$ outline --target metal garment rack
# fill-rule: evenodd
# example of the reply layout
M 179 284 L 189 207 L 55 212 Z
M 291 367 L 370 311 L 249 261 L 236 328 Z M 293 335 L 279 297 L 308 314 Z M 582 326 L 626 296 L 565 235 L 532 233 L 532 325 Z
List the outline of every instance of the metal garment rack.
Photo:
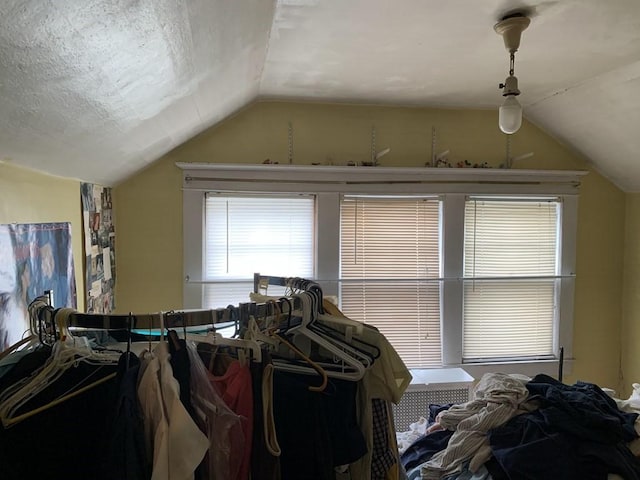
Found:
M 203 327 L 203 330 L 214 329 L 216 324 L 236 324 L 240 331 L 247 326 L 249 318 L 272 316 L 278 314 L 288 314 L 290 310 L 301 308 L 301 302 L 296 298 L 280 298 L 280 299 L 264 303 L 250 302 L 231 305 L 223 308 L 196 310 L 174 310 L 154 313 L 132 314 L 104 314 L 73 312 L 67 316 L 67 326 L 73 328 L 105 330 L 157 329 L 162 325 L 166 328 Z M 35 298 L 29 306 L 29 312 L 34 333 L 56 331 L 56 316 L 59 310 L 50 305 L 46 295 Z M 296 286 L 303 286 L 301 282 Z

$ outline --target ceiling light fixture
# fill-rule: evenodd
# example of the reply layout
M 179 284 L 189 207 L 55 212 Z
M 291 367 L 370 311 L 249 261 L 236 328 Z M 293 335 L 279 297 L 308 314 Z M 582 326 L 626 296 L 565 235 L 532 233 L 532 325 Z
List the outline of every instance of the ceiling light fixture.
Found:
M 494 25 L 494 30 L 503 37 L 505 48 L 509 52 L 510 58 L 509 76 L 499 86 L 505 99 L 499 110 L 499 126 L 502 132 L 506 134 L 513 134 L 520 128 L 522 121 L 522 107 L 516 98 L 520 93 L 518 86 L 518 81 L 514 74 L 515 53 L 518 49 L 520 45 L 521 34 L 530 25 L 530 19 L 519 12 L 504 17 L 501 21 Z

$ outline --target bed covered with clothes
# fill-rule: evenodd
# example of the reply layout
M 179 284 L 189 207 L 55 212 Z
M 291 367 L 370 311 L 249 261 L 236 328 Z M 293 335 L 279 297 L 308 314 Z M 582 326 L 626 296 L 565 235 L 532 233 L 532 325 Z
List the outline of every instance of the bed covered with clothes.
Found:
M 485 480 L 542 480 L 559 479 L 604 480 L 611 479 L 640 480 L 639 438 L 640 428 L 640 385 L 634 383 L 634 394 L 627 400 L 618 400 L 609 396 L 597 385 L 584 382 L 568 385 L 542 374 L 531 379 L 521 376 L 493 373 L 483 376 L 476 386 L 472 401 L 457 405 L 431 405 L 429 415 L 412 426 L 411 431 L 397 434 L 401 460 L 408 479 Z

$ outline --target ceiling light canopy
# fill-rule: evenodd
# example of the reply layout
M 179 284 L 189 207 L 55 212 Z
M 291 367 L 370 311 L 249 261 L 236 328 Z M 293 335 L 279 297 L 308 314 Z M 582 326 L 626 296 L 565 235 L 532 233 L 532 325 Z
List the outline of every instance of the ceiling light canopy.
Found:
M 520 128 L 522 121 L 522 107 L 516 98 L 520 94 L 517 77 L 514 76 L 515 53 L 520 45 L 521 35 L 530 23 L 530 19 L 522 14 L 516 13 L 505 17 L 494 26 L 494 30 L 503 37 L 505 47 L 509 54 L 510 61 L 509 74 L 504 83 L 499 84 L 499 88 L 504 90 L 502 94 L 505 98 L 503 103 L 499 109 L 499 126 L 502 132 L 506 134 L 513 134 Z

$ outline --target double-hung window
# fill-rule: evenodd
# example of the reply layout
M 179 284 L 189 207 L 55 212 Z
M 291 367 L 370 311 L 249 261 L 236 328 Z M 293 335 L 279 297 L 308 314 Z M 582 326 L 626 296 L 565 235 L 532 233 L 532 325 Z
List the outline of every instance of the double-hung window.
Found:
M 185 308 L 211 308 L 246 302 L 253 287 L 253 273 L 291 277 L 296 276 L 315 279 L 349 317 L 380 328 L 409 367 L 468 366 L 499 362 L 505 372 L 509 362 L 536 364 L 555 359 L 561 345 L 570 359 L 572 328 L 578 172 L 441 169 L 250 166 L 180 164 L 184 170 Z M 269 294 L 279 295 L 283 293 L 269 288 Z
M 556 198 L 538 199 L 526 198 L 512 199 L 472 197 L 466 201 L 464 243 L 463 359 L 467 362 L 497 359 L 552 358 L 554 351 L 554 325 L 556 321 L 556 300 L 558 293 L 559 269 L 559 252 L 558 245 L 560 204 Z
M 348 317 L 374 325 L 388 338 L 408 366 L 435 366 L 441 364 L 440 313 L 440 251 L 439 247 L 440 213 L 440 201 L 437 197 L 411 196 L 345 196 L 341 198 L 340 219 L 340 299 L 342 310 Z
M 314 196 L 305 195 L 268 195 L 228 194 L 210 192 L 205 195 L 204 276 L 202 306 L 206 308 L 216 308 L 248 301 L 248 294 L 253 288 L 253 272 L 268 272 L 272 275 L 310 278 L 314 276 L 315 208 Z

